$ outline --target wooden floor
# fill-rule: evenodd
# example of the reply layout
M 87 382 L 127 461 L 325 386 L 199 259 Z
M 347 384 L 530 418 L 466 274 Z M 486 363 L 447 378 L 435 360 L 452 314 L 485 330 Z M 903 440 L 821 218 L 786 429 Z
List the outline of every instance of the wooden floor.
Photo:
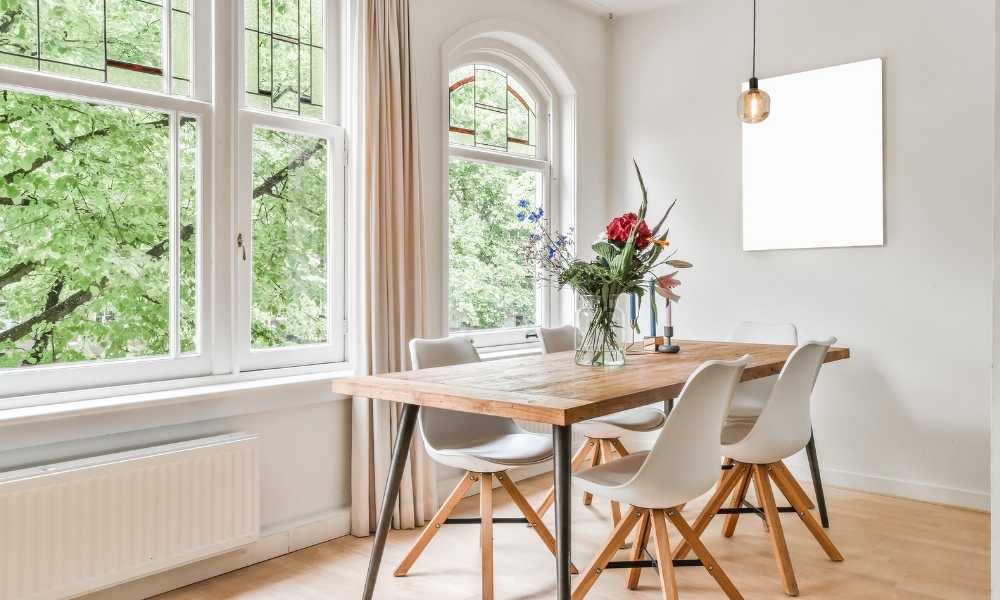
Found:
M 831 563 L 794 514 L 782 516 L 802 598 L 827 599 L 985 600 L 988 596 L 988 515 L 969 511 L 831 488 L 826 491 L 831 509 L 831 536 L 846 557 L 846 563 Z M 275 599 L 284 600 L 308 599 L 339 600 L 360 598 L 371 540 L 346 537 L 287 555 L 160 596 L 161 600 Z M 445 525 L 406 578 L 393 578 L 392 571 L 417 536 L 417 531 L 391 533 L 375 598 L 386 599 L 446 600 L 479 598 L 478 527 L 467 525 Z M 546 600 L 554 597 L 554 559 L 536 537 L 522 525 L 495 526 L 496 597 L 503 600 Z M 742 517 L 735 537 L 727 540 L 720 535 L 721 517 L 714 522 L 702 538 L 746 598 L 784 598 L 762 521 L 751 515 Z M 611 521 L 607 504 L 595 499 L 593 507 L 582 507 L 577 493 L 574 499 L 573 559 L 582 570 L 610 534 Z M 655 573 L 648 569 L 643 572 L 638 592 L 624 590 L 625 570 L 606 571 L 588 597 L 595 600 L 660 600 Z M 681 600 L 714 600 L 724 596 L 701 566 L 677 569 Z M 545 477 L 522 482 L 522 490 L 536 504 L 548 486 Z M 516 509 L 502 492 L 496 494 L 497 516 L 515 516 Z M 476 516 L 476 497 L 464 500 L 455 516 Z M 698 512 L 699 501 L 684 512 L 690 522 Z M 671 543 L 680 536 L 671 530 Z M 623 550 L 618 559 L 629 558 Z

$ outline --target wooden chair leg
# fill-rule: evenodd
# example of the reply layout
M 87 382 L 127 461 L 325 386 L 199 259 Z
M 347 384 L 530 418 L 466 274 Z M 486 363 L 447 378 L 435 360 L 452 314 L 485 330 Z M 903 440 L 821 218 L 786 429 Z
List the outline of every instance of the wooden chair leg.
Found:
M 717 582 L 729 599 L 733 600 L 743 600 L 743 597 L 721 567 L 691 528 L 680 512 L 675 509 L 667 510 L 667 516 L 678 530 L 684 540 L 688 542 L 709 573 Z
M 595 467 L 603 463 L 602 450 L 602 444 L 598 443 L 595 446 L 591 462 L 591 467 Z M 589 492 L 585 491 L 583 495 L 583 505 L 588 506 L 592 505 L 593 495 Z
M 799 592 L 776 504 L 773 495 L 767 465 L 753 465 L 754 476 L 768 525 L 773 551 L 782 581 L 785 594 L 792 596 L 798 596 Z
M 781 491 L 787 497 L 801 519 L 831 560 L 839 562 L 844 560 L 843 556 L 830 539 L 821 525 L 813 516 L 807 507 L 792 488 L 794 481 L 787 469 L 781 469 L 776 467 L 779 463 L 767 466 L 770 474 Z
M 752 472 L 747 470 L 736 487 L 729 507 L 738 509 L 742 506 L 747 494 L 752 477 Z M 730 538 L 734 535 L 740 514 L 734 513 L 726 516 L 723 528 L 723 533 L 724 537 Z
M 614 438 L 610 440 L 615 450 L 619 455 L 620 457 L 624 458 L 630 455 L 628 451 L 618 438 Z
M 753 482 L 755 493 L 755 504 L 762 507 L 762 499 L 761 482 L 757 478 L 752 467 L 750 470 L 753 477 Z M 765 532 L 770 532 L 768 522 L 766 518 L 760 521 Z
M 602 464 L 608 463 L 613 461 L 614 446 L 609 439 L 601 439 L 601 450 Z M 621 515 L 620 504 L 616 501 L 612 500 L 610 503 L 611 505 L 611 511 L 614 525 L 617 525 L 621 519 Z
M 514 503 L 519 509 L 542 541 L 554 556 L 556 553 L 556 541 L 545 525 L 515 484 L 505 472 L 495 475 Z M 571 563 L 571 574 L 578 574 L 576 566 Z
M 666 526 L 665 511 L 661 509 L 651 510 L 652 527 L 654 535 L 659 577 L 662 591 L 663 600 L 678 600 L 678 594 L 675 571 Z
M 796 494 L 804 505 L 811 510 L 815 508 L 815 505 L 808 495 L 788 469 L 786 465 L 781 461 L 780 461 L 771 465 L 774 469 L 779 470 L 786 476 L 791 488 L 790 492 Z M 791 500 L 789 497 L 789 501 L 791 504 Z M 782 493 L 785 494 L 784 490 Z
M 439 510 L 425 527 L 414 545 L 394 572 L 395 576 L 400 577 L 405 576 L 447 519 L 478 477 L 475 473 L 467 471 Z
M 641 560 L 649 539 L 651 523 L 649 511 L 644 511 L 640 521 L 630 557 L 630 560 L 634 561 Z M 632 567 L 627 570 L 626 585 L 627 590 L 637 590 L 641 572 L 641 567 Z
M 715 516 L 736 485 L 750 467 L 746 464 L 736 463 L 732 469 L 705 506 L 691 528 L 697 536 L 701 535 Z M 684 539 L 674 552 L 674 559 L 683 559 L 691 549 L 689 543 Z
M 614 530 L 607 543 L 585 571 L 572 595 L 572 600 L 582 600 L 591 589 L 609 561 L 618 550 L 622 542 L 640 522 L 644 510 L 639 508 L 631 507 L 628 513 Z
M 493 500 L 492 475 L 488 473 L 481 474 L 480 507 L 481 530 L 480 534 L 482 581 L 482 600 L 493 600 L 494 595 L 493 548 Z
M 720 474 L 718 483 L 716 489 L 722 486 L 726 479 L 728 475 L 732 473 L 733 470 L 731 469 L 720 468 Z M 732 467 L 734 464 L 734 459 L 726 457 L 723 461 L 723 467 L 727 466 Z
M 588 438 L 578 451 L 572 460 L 572 471 L 577 471 L 584 461 L 597 446 L 597 441 L 592 439 Z M 548 510 L 553 506 L 555 498 L 555 489 L 553 485 L 549 490 L 545 498 L 536 511 L 539 517 L 543 517 Z

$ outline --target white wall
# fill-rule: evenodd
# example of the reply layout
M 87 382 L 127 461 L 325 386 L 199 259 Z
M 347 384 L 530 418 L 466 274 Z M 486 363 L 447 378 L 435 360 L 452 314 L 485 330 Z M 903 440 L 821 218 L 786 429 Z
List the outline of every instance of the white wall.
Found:
M 721 0 L 689 0 L 655 12 L 616 19 L 612 28 L 610 196 L 615 211 L 637 203 L 637 190 L 628 161 L 634 154 L 645 168 L 656 214 L 674 196 L 681 200 L 672 217 L 672 244 L 697 267 L 685 274 L 675 321 L 679 337 L 724 338 L 739 320 L 794 321 L 806 337 L 834 335 L 852 349 L 853 359 L 824 368 L 814 400 L 816 436 L 826 482 L 979 508 L 988 508 L 991 324 L 994 40 L 994 6 L 991 0 L 840 0 L 767 0 L 760 3 L 758 73 L 763 77 L 877 57 L 885 58 L 885 161 L 886 247 L 742 253 L 741 248 L 741 129 L 736 114 L 736 95 L 750 68 L 750 4 Z M 781 98 L 773 98 L 772 110 L 781 111 Z
M 479 21 L 502 19 L 524 25 L 543 37 L 537 41 L 549 47 L 561 62 L 577 92 L 577 226 L 583 240 L 592 240 L 603 218 L 606 183 L 607 94 L 606 89 L 609 45 L 608 20 L 561 0 L 411 0 L 412 24 L 412 52 L 416 67 L 426 234 L 428 241 L 429 291 L 428 307 L 441 307 L 446 301 L 443 274 L 439 266 L 446 251 L 443 227 L 447 196 L 446 183 L 443 179 L 444 136 L 447 130 L 442 111 L 442 91 L 447 84 L 446 75 L 442 71 L 442 45 L 460 30 Z M 435 311 L 431 318 L 430 331 L 445 334 L 447 324 L 442 322 L 442 311 Z

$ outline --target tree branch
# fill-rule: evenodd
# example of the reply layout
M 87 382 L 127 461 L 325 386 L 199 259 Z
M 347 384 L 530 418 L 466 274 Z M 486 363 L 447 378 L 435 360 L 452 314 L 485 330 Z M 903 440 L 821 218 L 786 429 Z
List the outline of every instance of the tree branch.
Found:
M 33 271 L 39 266 L 38 263 L 31 261 L 25 261 L 14 265 L 5 272 L 0 274 L 0 291 L 8 285 L 18 282 Z
M 55 149 L 63 153 L 69 151 L 78 145 L 97 137 L 106 136 L 112 132 L 112 127 L 105 127 L 71 138 L 65 142 L 56 142 Z M 12 184 L 17 177 L 30 174 L 40 169 L 55 159 L 55 155 L 51 152 L 38 158 L 27 168 L 19 168 L 2 176 L 3 182 L 8 185 Z M 24 202 L 16 202 L 14 198 L 0 196 L 0 205 L 10 206 L 27 204 Z M 169 118 L 142 124 L 144 126 L 163 127 L 169 125 Z
M 266 195 L 274 195 L 274 189 L 279 185 L 287 180 L 291 173 L 301 167 L 324 147 L 325 140 L 318 140 L 314 145 L 306 149 L 297 157 L 288 164 L 268 177 L 258 186 L 253 191 L 252 198 L 254 199 Z
M 30 354 L 29 358 L 22 361 L 22 365 L 26 366 L 38 364 L 44 356 L 45 349 L 54 334 L 54 327 L 50 327 L 35 338 Z M 48 292 L 46 302 L 46 310 L 50 309 L 57 305 L 65 282 L 62 277 L 58 277 Z
M 35 325 L 45 322 L 55 324 L 68 316 L 95 297 L 95 289 L 98 294 L 110 284 L 110 279 L 106 276 L 88 289 L 78 291 L 51 306 L 47 306 L 42 312 L 14 326 L 0 332 L 0 342 L 17 341 L 30 334 Z M 323 141 L 318 141 L 314 146 L 307 149 L 286 166 L 268 178 L 253 190 L 253 197 L 255 198 L 271 193 L 274 187 L 286 180 L 293 171 L 301 167 L 323 147 Z M 145 253 L 156 260 L 163 257 L 169 249 L 169 238 L 159 242 L 147 249 Z M 186 225 L 179 231 L 182 242 L 188 239 L 195 233 L 194 225 Z M 3 275 L 7 276 L 12 270 Z

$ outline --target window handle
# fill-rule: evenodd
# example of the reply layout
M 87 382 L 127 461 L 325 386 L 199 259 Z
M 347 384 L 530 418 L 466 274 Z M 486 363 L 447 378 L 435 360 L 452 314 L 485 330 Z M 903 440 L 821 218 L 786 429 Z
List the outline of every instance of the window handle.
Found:
M 237 247 L 241 249 L 242 253 L 242 259 L 244 262 L 247 261 L 247 255 L 246 248 L 244 244 L 243 235 L 242 233 L 238 233 L 236 241 Z
M 530 332 L 525 335 L 525 339 L 527 340 L 534 339 L 538 339 L 539 337 L 537 333 L 538 332 Z

